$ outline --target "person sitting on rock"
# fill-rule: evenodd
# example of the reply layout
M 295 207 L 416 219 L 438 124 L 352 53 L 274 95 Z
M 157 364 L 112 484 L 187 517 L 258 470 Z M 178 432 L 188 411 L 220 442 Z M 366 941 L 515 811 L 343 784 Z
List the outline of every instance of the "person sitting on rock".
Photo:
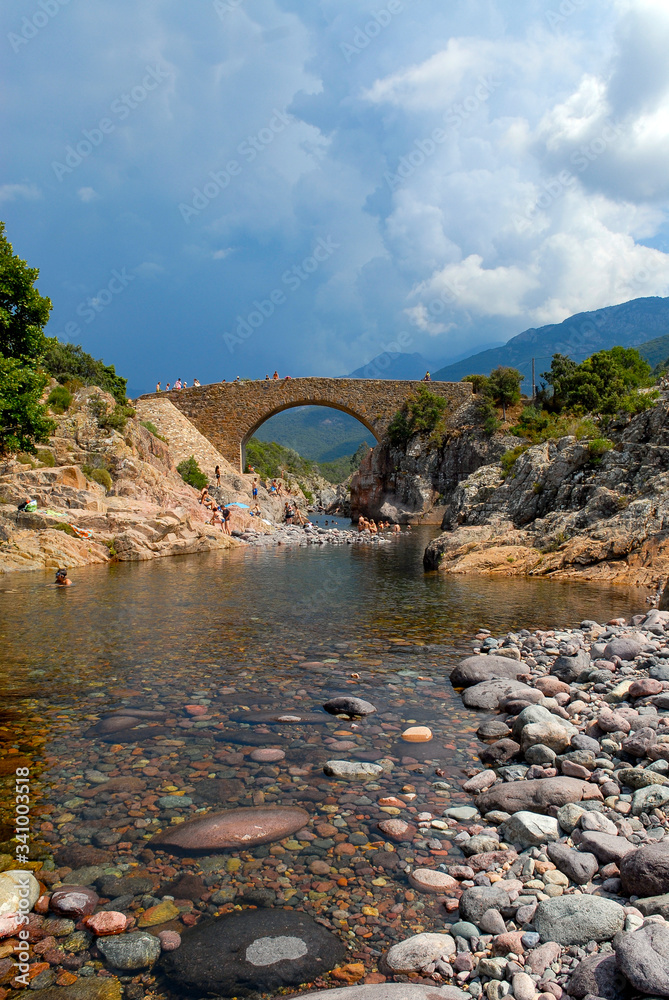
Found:
M 208 493 L 208 486 L 202 487 L 199 503 L 203 504 L 210 499 Z
M 431 381 L 431 376 L 429 371 L 427 371 L 422 381 L 429 382 Z
M 201 383 L 200 382 L 197 378 L 194 378 L 193 383 L 193 387 L 200 387 Z
M 66 587 L 71 586 L 71 581 L 67 577 L 67 570 L 62 568 L 57 570 L 55 580 L 55 585 L 61 587 Z

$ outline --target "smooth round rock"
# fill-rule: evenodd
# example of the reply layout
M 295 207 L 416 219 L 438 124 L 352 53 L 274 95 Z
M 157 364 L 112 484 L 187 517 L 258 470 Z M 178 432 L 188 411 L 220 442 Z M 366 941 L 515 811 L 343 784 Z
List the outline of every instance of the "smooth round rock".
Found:
M 260 763 L 273 763 L 285 759 L 286 753 L 280 749 L 268 748 L 258 748 L 249 755 L 250 760 Z
M 428 727 L 422 726 L 408 727 L 401 735 L 402 739 L 408 742 L 427 742 L 433 739 L 432 731 Z
M 310 816 L 305 810 L 295 807 L 270 808 L 259 807 L 234 809 L 222 812 L 210 813 L 203 817 L 172 826 L 153 837 L 149 843 L 153 845 L 178 848 L 184 850 L 209 851 L 230 848 L 242 848 L 269 843 L 282 839 L 298 831 L 308 823 Z
M 363 717 L 375 713 L 377 710 L 375 706 L 366 700 L 350 696 L 341 696 L 329 700 L 323 706 L 324 710 L 331 714 L 338 715 L 345 715 L 353 717 L 358 716 Z
M 383 773 L 383 767 L 377 764 L 365 762 L 355 762 L 347 761 L 331 760 L 324 763 L 323 770 L 326 775 L 337 778 L 347 780 L 372 780 Z
M 177 931 L 167 930 L 163 930 L 157 935 L 161 945 L 162 952 L 170 952 L 176 950 L 181 944 L 181 936 Z
M 388 838 L 397 842 L 406 842 L 412 840 L 416 832 L 416 827 L 403 820 L 396 818 L 386 820 L 382 820 L 378 825 L 379 830 Z
M 160 955 L 161 947 L 158 938 L 144 931 L 134 931 L 129 933 L 97 939 L 96 944 L 98 948 L 112 967 L 125 971 L 130 971 L 148 968 L 154 964 Z
M 29 910 L 35 905 L 40 894 L 39 884 L 32 872 L 23 870 L 12 870 L 0 874 L 0 915 L 19 913 L 21 901 L 25 898 L 29 905 Z
M 444 872 L 438 870 L 422 868 L 418 868 L 409 873 L 408 879 L 413 888 L 426 893 L 447 893 L 459 888 L 459 882 L 454 878 Z
M 391 947 L 384 958 L 384 964 L 394 973 L 403 973 L 420 972 L 441 958 L 448 960 L 456 951 L 454 939 L 448 934 L 421 933 L 413 936 Z
M 61 916 L 69 917 L 75 920 L 93 913 L 97 905 L 99 897 L 93 890 L 88 887 L 73 885 L 62 885 L 51 894 L 50 905 L 51 910 Z
M 583 894 L 572 894 L 541 901 L 538 906 L 534 918 L 534 924 L 543 941 L 550 941 L 565 945 L 582 945 L 592 940 L 597 941 L 611 940 L 623 927 L 625 913 L 622 906 L 610 899 Z
M 249 992 L 267 992 L 298 985 L 313 980 L 342 962 L 346 954 L 345 946 L 331 933 L 303 912 L 278 909 L 242 910 L 204 923 L 182 933 L 180 948 L 164 955 L 161 965 L 166 974 L 182 991 L 197 995 L 212 993 L 216 995 L 235 996 Z

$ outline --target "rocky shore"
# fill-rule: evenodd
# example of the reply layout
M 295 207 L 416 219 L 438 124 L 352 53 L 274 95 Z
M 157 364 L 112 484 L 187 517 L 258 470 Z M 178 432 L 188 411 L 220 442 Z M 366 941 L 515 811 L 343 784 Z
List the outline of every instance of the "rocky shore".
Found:
M 336 1000 L 567 1000 L 669 997 L 669 612 L 654 610 L 633 617 L 561 631 L 519 631 L 497 638 L 481 629 L 471 652 L 449 675 L 467 713 L 478 712 L 479 766 L 470 767 L 459 791 L 444 776 L 433 734 L 413 704 L 400 728 L 354 690 L 319 702 L 276 708 L 273 695 L 240 708 L 241 681 L 185 704 L 166 693 L 151 709 L 134 707 L 132 692 L 69 745 L 74 769 L 53 792 L 65 805 L 42 809 L 41 834 L 48 848 L 20 874 L 9 853 L 0 856 L 0 998 L 22 996 L 16 977 L 19 883 L 29 886 L 30 994 L 36 1000 L 114 1000 L 174 996 L 275 996 L 278 989 L 309 984 L 310 996 L 332 985 Z M 398 644 L 388 653 L 387 661 L 445 663 L 440 649 Z M 328 688 L 332 666 L 301 655 L 294 662 Z M 176 778 L 169 760 L 188 749 L 188 778 Z M 423 691 L 439 699 L 439 680 L 422 677 Z M 360 735 L 376 736 L 377 751 L 361 752 Z M 199 738 L 185 747 L 179 733 Z
M 669 448 L 669 402 L 665 397 L 650 409 L 631 418 L 620 415 L 606 432 L 609 438 L 592 441 L 569 436 L 533 445 L 515 438 L 516 460 L 505 467 L 498 461 L 485 464 L 461 480 L 449 496 L 442 523 L 444 533 L 430 543 L 425 554 L 426 568 L 454 574 L 471 573 L 507 576 L 523 575 L 620 583 L 657 589 L 669 575 Z

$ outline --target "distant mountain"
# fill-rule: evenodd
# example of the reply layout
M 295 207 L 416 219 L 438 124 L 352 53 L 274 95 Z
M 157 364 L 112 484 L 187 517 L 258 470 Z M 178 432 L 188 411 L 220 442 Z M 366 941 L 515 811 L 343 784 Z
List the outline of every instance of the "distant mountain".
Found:
M 257 430 L 254 436 L 262 442 L 275 442 L 296 451 L 304 457 L 314 461 L 332 461 L 343 456 L 355 453 L 359 446 L 365 441 L 372 447 L 375 443 L 374 435 L 354 418 L 343 412 L 329 407 L 305 406 L 285 410 L 271 418 Z
M 579 362 L 597 351 L 615 346 L 634 347 L 651 344 L 669 335 L 669 297 L 644 297 L 614 306 L 574 315 L 561 323 L 526 330 L 500 347 L 475 354 L 464 360 L 444 367 L 431 374 L 434 380 L 459 381 L 468 374 L 486 374 L 499 365 L 515 367 L 524 374 L 527 387 L 531 374 L 531 358 L 536 358 L 536 376 L 538 382 L 541 372 L 549 368 L 552 355 L 556 353 L 566 354 Z
M 345 377 L 351 378 L 413 380 L 421 379 L 430 368 L 430 364 L 420 353 L 400 353 L 393 356 L 387 351 L 374 358 L 367 364 L 357 369 Z

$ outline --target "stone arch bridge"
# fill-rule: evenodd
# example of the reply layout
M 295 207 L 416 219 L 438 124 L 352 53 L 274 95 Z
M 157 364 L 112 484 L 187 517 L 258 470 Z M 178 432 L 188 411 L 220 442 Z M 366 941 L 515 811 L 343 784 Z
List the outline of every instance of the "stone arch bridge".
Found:
M 243 471 L 246 443 L 266 420 L 284 410 L 303 405 L 317 405 L 338 409 L 355 417 L 379 440 L 384 434 L 394 414 L 421 383 L 412 381 L 370 379 L 305 377 L 292 379 L 225 382 L 171 391 L 168 398 L 218 450 L 234 466 Z M 470 383 L 437 382 L 428 383 L 430 391 L 448 400 L 453 410 L 471 398 L 472 388 Z M 141 399 L 165 397 L 165 393 L 143 395 Z

